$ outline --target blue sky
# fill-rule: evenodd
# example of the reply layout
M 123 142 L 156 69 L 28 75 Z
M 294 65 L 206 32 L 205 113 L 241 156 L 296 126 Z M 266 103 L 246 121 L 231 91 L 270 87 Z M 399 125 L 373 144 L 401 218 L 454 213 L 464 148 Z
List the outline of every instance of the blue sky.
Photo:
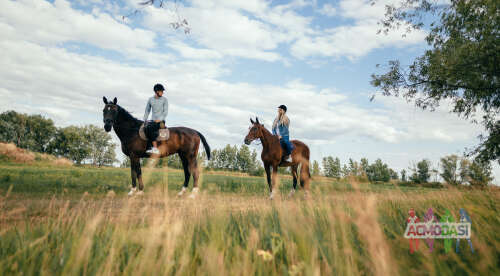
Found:
M 374 6 L 363 0 L 320 1 L 210 0 L 178 1 L 177 6 L 170 1 L 165 8 L 147 7 L 124 21 L 120 17 L 135 10 L 139 1 L 68 0 L 7 0 L 0 2 L 0 68 L 0 111 L 12 109 L 23 112 L 43 114 L 53 119 L 58 126 L 92 124 L 101 125 L 102 96 L 117 97 L 120 104 L 140 119 L 154 83 L 160 82 L 166 86 L 170 107 L 167 124 L 192 127 L 204 133 L 212 147 L 219 148 L 229 143 L 241 145 L 252 116 L 258 116 L 269 127 L 276 113 L 276 105 L 288 105 L 292 139 L 301 139 L 310 146 L 313 159 L 320 161 L 325 156 L 337 156 L 344 162 L 351 158 L 367 157 L 370 162 L 380 158 L 398 171 L 423 158 L 429 158 L 436 167 L 440 157 L 450 154 L 462 154 L 465 147 L 474 146 L 482 129 L 448 112 L 450 106 L 445 102 L 435 112 L 421 111 L 401 99 L 385 97 L 378 94 L 372 103 L 368 100 L 376 91 L 369 83 L 371 74 L 383 72 L 374 66 L 396 58 L 407 64 L 426 50 L 425 31 L 415 31 L 403 39 L 401 30 L 385 35 L 377 35 L 377 21 L 384 16 L 384 5 L 394 0 L 380 0 Z M 169 24 L 179 18 L 188 20 L 190 33 L 172 29 Z M 258 145 L 252 145 L 253 149 L 262 150 Z M 499 169 L 495 167 L 495 175 L 500 175 Z

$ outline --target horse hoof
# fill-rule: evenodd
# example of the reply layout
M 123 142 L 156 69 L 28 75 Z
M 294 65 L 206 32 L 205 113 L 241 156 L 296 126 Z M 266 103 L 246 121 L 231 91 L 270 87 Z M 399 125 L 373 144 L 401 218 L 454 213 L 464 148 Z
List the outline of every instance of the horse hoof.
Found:
M 134 193 L 138 196 L 140 196 L 144 195 L 144 192 L 141 190 L 139 191 L 136 193 Z
M 177 194 L 179 197 L 183 195 L 185 193 L 186 189 L 184 186 L 181 191 Z
M 271 192 L 269 198 L 271 200 L 275 199 L 274 198 L 274 194 L 275 193 Z
M 133 196 L 137 189 L 136 188 L 132 188 L 128 194 L 128 196 Z
M 199 188 L 195 187 L 197 188 L 193 188 L 192 192 L 189 197 L 189 198 L 194 199 L 196 196 L 199 190 Z
M 292 197 L 295 193 L 295 189 L 292 189 L 288 195 L 288 197 Z

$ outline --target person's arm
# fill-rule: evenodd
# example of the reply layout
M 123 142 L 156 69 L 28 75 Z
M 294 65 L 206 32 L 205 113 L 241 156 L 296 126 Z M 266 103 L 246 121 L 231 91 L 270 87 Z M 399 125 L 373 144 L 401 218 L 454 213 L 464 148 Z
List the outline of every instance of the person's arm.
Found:
M 151 108 L 150 100 L 148 98 L 148 100 L 145 111 L 144 118 L 144 123 L 146 123 L 147 119 L 148 119 Z
M 166 118 L 168 114 L 168 100 L 167 98 L 163 98 L 165 99 L 163 104 L 163 108 L 162 119 L 165 120 L 166 120 Z
M 276 128 L 278 127 L 276 123 L 275 125 L 276 120 L 276 118 L 274 122 L 273 121 L 272 133 L 273 135 L 277 135 Z

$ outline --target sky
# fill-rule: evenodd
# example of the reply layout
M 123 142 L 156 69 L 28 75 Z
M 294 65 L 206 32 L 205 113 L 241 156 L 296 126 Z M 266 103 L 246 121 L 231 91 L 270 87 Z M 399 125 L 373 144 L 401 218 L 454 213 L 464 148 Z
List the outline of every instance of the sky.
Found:
M 400 98 L 383 96 L 370 83 L 372 73 L 383 73 L 387 61 L 397 59 L 405 66 L 426 50 L 425 30 L 414 31 L 404 37 L 402 29 L 386 34 L 377 34 L 379 20 L 383 18 L 386 4 L 395 0 L 380 0 L 374 5 L 364 0 L 317 1 L 211 0 L 168 1 L 164 7 L 138 6 L 139 0 L 110 1 L 100 0 L 17 0 L 2 0 L 0 5 L 0 112 L 11 110 L 32 114 L 41 114 L 54 120 L 57 126 L 94 124 L 102 125 L 102 97 L 119 98 L 117 103 L 142 120 L 147 99 L 152 96 L 154 83 L 163 83 L 169 104 L 168 126 L 184 126 L 193 128 L 204 134 L 212 148 L 220 148 L 228 144 L 242 145 L 250 124 L 249 119 L 256 117 L 269 128 L 281 103 L 288 107 L 291 139 L 299 139 L 309 145 L 312 159 L 320 161 L 327 156 L 339 157 L 342 163 L 366 157 L 371 163 L 379 157 L 398 172 L 425 158 L 436 167 L 440 158 L 452 154 L 460 155 L 478 143 L 477 136 L 483 132 L 483 128 L 451 113 L 449 103 L 444 102 L 433 112 L 421 110 Z M 170 24 L 184 19 L 188 22 L 189 34 L 184 28 L 174 29 Z M 500 169 L 494 164 L 495 183 L 499 185 Z M 250 147 L 260 152 L 262 147 L 254 142 Z M 118 158 L 123 159 L 124 155 L 117 149 Z

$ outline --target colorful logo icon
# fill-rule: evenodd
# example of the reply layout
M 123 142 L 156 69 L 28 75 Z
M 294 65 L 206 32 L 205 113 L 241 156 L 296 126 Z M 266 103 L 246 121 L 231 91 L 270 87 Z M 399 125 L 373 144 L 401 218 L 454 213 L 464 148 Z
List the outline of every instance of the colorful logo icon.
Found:
M 429 252 L 434 252 L 434 239 L 443 239 L 445 253 L 447 253 L 451 250 L 453 239 L 456 239 L 456 252 L 459 252 L 460 239 L 465 239 L 468 241 L 472 254 L 474 251 L 471 240 L 471 220 L 464 208 L 459 210 L 460 217 L 457 223 L 455 221 L 450 211 L 446 209 L 445 212 L 438 222 L 437 218 L 434 214 L 432 207 L 428 209 L 427 213 L 423 216 L 424 222 L 421 222 L 413 208 L 408 211 L 407 225 L 404 236 L 405 238 L 409 239 L 410 247 L 410 253 L 414 253 L 415 250 L 418 250 L 419 239 L 424 239 L 429 248 Z

